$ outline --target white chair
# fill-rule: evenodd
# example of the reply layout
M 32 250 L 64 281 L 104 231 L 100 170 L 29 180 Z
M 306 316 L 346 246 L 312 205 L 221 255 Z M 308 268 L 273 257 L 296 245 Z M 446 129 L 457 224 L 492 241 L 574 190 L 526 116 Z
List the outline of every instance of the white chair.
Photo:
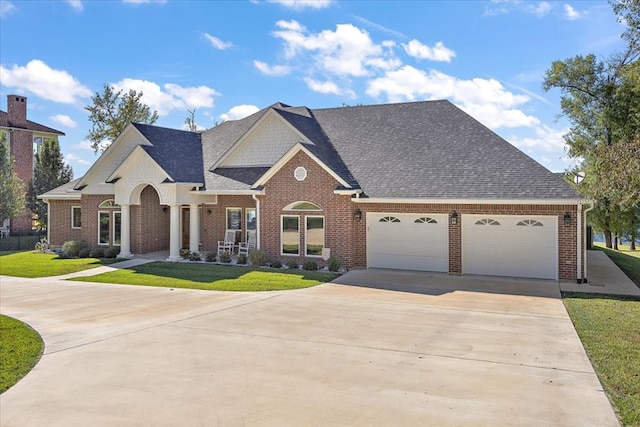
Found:
M 224 241 L 218 241 L 217 255 L 220 255 L 226 251 L 231 255 L 234 253 L 235 239 L 235 234 L 236 234 L 235 230 L 226 230 L 225 237 Z
M 247 242 L 240 242 L 238 248 L 238 255 L 248 255 L 249 251 L 257 247 L 257 234 L 256 230 L 247 230 Z
M 0 238 L 8 238 L 10 233 L 9 227 L 7 226 L 2 226 L 4 227 L 0 227 Z

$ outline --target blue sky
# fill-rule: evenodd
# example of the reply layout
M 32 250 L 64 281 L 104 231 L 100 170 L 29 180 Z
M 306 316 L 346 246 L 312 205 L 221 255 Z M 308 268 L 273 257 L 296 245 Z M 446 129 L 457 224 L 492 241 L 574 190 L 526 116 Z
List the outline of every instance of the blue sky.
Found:
M 211 128 L 216 122 L 240 118 L 276 102 L 320 108 L 447 98 L 552 171 L 562 171 L 574 164 L 565 154 L 562 136 L 569 124 L 560 118 L 559 90 L 542 91 L 542 77 L 553 61 L 593 52 L 603 59 L 624 47 L 620 37 L 623 30 L 606 1 L 413 1 L 239 0 L 235 1 L 141 0 L 106 1 L 80 0 L 38 1 L 0 0 L 0 109 L 6 110 L 6 95 L 16 94 L 28 96 L 29 119 L 65 132 L 60 139 L 62 152 L 79 178 L 97 158 L 85 139 L 90 127 L 85 106 L 91 103 L 90 97 L 107 83 L 117 88 L 143 90 L 143 100 L 160 114 L 157 125 L 182 129 L 189 110 L 194 110 L 198 128 Z

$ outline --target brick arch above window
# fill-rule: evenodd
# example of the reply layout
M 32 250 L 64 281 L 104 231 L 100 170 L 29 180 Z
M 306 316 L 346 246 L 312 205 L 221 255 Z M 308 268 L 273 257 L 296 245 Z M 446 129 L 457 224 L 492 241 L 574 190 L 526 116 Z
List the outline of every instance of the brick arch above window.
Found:
M 317 212 L 319 211 L 323 211 L 322 207 L 321 207 L 314 203 L 307 201 L 296 201 L 284 207 L 283 210 L 288 211 L 313 211 Z

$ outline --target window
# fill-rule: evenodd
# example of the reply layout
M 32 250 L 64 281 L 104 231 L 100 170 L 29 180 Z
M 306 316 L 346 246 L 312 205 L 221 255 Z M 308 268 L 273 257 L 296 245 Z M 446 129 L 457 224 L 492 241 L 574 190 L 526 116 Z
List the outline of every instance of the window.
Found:
M 114 200 L 115 199 L 108 199 L 104 201 L 98 206 L 101 208 L 106 208 L 116 207 L 120 206 L 116 204 Z
M 484 219 L 476 221 L 475 225 L 490 225 L 494 226 L 495 225 L 499 226 L 501 224 L 497 221 L 492 219 Z
M 294 176 L 297 181 L 304 181 L 307 177 L 308 176 L 307 171 L 304 167 L 300 166 L 294 170 Z
M 113 244 L 116 245 L 120 245 L 121 243 L 121 213 L 122 212 L 118 211 L 117 212 L 113 212 Z
M 285 215 L 282 216 L 281 239 L 281 251 L 283 255 L 299 255 L 300 253 L 299 216 L 289 216 Z
M 110 212 L 104 211 L 99 211 L 98 214 L 99 218 L 98 225 L 98 245 L 109 245 L 110 241 L 109 239 L 110 229 Z
M 544 225 L 540 222 L 536 220 L 523 220 L 521 221 L 520 221 L 515 225 L 520 226 L 535 226 L 540 227 Z
M 286 206 L 283 210 L 295 210 L 316 211 L 322 211 L 322 208 L 315 204 L 307 201 L 297 201 Z
M 248 237 L 249 231 L 255 231 L 257 228 L 257 213 L 256 208 L 246 208 L 245 211 L 246 231 L 247 237 L 246 235 L 245 241 L 249 241 Z
M 402 222 L 396 217 L 390 216 L 386 216 L 382 218 L 380 218 L 379 222 L 394 223 L 398 223 Z
M 429 217 L 422 217 L 417 219 L 413 222 L 418 223 L 424 223 L 435 224 L 438 222 L 434 219 Z
M 71 211 L 72 222 L 71 223 L 71 228 L 77 229 L 81 228 L 81 207 L 79 206 L 72 206 Z
M 306 223 L 305 239 L 306 243 L 306 256 L 322 256 L 322 251 L 324 247 L 324 216 L 306 216 Z
M 242 215 L 242 208 L 226 208 L 226 231 L 235 231 L 235 243 L 241 242 L 242 232 L 242 221 L 241 223 Z

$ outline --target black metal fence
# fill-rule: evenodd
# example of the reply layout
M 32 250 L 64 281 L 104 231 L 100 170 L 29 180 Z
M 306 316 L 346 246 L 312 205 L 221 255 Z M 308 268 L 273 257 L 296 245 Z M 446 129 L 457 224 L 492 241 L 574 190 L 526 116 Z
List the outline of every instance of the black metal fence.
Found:
M 5 238 L 0 239 L 0 251 L 14 251 L 33 250 L 36 243 L 40 241 L 40 239 L 47 236 L 47 232 L 38 232 L 40 233 L 22 234 L 13 234 Z

